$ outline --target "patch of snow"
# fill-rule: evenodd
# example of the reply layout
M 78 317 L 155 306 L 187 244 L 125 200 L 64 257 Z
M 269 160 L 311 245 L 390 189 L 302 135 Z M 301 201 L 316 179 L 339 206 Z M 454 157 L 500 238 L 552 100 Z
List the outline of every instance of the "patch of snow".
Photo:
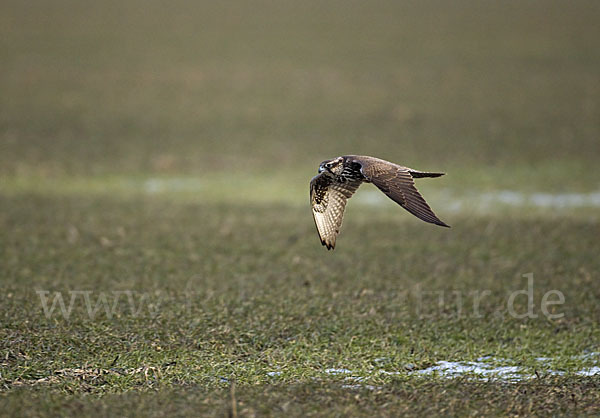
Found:
M 325 372 L 328 374 L 334 375 L 345 374 L 350 374 L 354 373 L 350 370 L 342 368 L 339 369 L 335 368 L 330 368 L 325 370 Z
M 357 384 L 353 385 L 345 384 L 347 385 L 342 385 L 342 388 L 349 389 L 358 390 L 365 389 L 373 391 L 382 389 L 383 388 L 371 385 L 363 385 Z
M 466 208 L 482 210 L 487 210 L 497 205 L 503 205 L 517 207 L 532 207 L 562 209 L 589 207 L 600 207 L 600 191 L 585 193 L 557 193 L 535 192 L 530 193 L 510 190 L 501 190 L 489 192 L 465 194 L 455 193 L 450 190 L 440 190 L 437 195 L 433 194 L 430 198 L 434 202 L 434 206 L 444 207 L 448 211 L 460 211 Z M 366 190 L 356 194 L 356 199 L 359 204 L 370 206 L 383 206 L 387 204 L 389 199 L 383 194 L 375 190 Z
M 389 375 L 398 375 L 401 373 L 397 371 L 392 371 L 380 370 L 379 372 L 380 374 Z
M 564 209 L 568 208 L 589 207 L 600 207 L 600 191 L 589 193 L 543 193 L 539 192 L 533 193 L 528 193 L 506 190 L 490 192 L 463 198 L 455 198 L 455 201 L 462 201 L 475 203 L 484 208 L 488 208 L 495 204 L 502 204 L 510 206 L 523 207 L 534 207 Z
M 522 378 L 519 367 L 515 366 L 506 366 L 494 367 L 490 364 L 477 362 L 462 362 L 440 361 L 434 366 L 413 372 L 416 374 L 425 375 L 438 375 L 446 377 L 456 377 L 464 375 L 474 374 L 491 378 L 495 377 L 505 380 L 520 379 Z
M 599 375 L 600 373 L 600 367 L 596 366 L 585 369 L 583 369 L 575 373 L 576 374 L 582 376 L 592 376 Z
M 424 369 L 416 370 L 409 369 L 403 372 L 399 371 L 375 370 L 372 374 L 389 375 L 397 375 L 406 374 L 414 376 L 438 376 L 448 378 L 467 377 L 472 379 L 485 381 L 496 380 L 507 382 L 518 382 L 535 378 L 537 374 L 529 374 L 523 367 L 516 365 L 510 359 L 498 358 L 491 355 L 478 357 L 477 361 L 439 361 L 434 365 Z M 349 369 L 343 368 L 329 368 L 324 372 L 331 375 L 349 375 L 344 380 L 358 382 L 364 381 L 365 377 L 361 376 L 351 376 L 360 374 Z M 576 371 L 572 371 L 573 374 L 581 376 L 593 376 L 600 375 L 600 365 L 595 365 Z M 580 355 L 571 357 L 575 359 L 596 359 L 596 364 L 600 363 L 600 352 L 590 352 Z M 548 369 L 550 370 L 540 370 L 540 376 L 566 376 L 566 371 Z M 538 357 L 534 360 L 546 365 L 556 359 L 549 357 Z M 343 386 L 354 389 L 369 388 L 368 385 L 358 384 L 348 384 Z M 379 362 L 384 359 L 377 359 L 374 361 Z

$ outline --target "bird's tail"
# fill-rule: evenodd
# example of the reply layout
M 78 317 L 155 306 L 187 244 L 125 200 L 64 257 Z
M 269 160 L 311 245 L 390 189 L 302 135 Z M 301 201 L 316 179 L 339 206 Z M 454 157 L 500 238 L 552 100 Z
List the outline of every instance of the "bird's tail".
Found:
M 426 172 L 410 169 L 410 173 L 413 178 L 433 177 L 439 177 L 444 175 L 446 173 Z

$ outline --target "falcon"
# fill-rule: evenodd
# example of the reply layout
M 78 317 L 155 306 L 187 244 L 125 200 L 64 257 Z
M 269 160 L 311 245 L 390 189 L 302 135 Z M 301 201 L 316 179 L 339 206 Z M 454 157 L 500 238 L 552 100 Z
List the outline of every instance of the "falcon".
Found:
M 347 201 L 363 182 L 372 183 L 390 198 L 409 212 L 423 221 L 445 227 L 450 227 L 437 217 L 416 188 L 414 182 L 414 178 L 433 177 L 441 177 L 444 173 L 419 171 L 377 158 L 367 156 L 347 155 L 324 161 L 320 164 L 318 174 L 310 181 L 310 197 L 314 221 L 322 244 L 330 250 L 335 248 L 336 239 L 341 227 Z

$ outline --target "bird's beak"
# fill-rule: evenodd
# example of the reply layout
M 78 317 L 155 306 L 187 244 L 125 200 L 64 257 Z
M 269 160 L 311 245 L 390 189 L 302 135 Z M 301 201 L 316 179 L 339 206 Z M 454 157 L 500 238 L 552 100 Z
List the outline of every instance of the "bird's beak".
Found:
M 318 170 L 319 173 L 322 173 L 324 171 L 324 167 L 321 165 Z

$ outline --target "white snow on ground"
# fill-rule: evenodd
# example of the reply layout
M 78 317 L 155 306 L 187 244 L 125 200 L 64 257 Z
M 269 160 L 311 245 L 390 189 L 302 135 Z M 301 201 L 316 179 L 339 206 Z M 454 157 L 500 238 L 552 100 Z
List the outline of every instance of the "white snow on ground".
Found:
M 376 369 L 373 374 L 398 375 L 405 373 L 409 375 L 424 377 L 429 376 L 434 376 L 452 379 L 460 377 L 466 377 L 474 380 L 487 381 L 518 382 L 536 378 L 536 375 L 529 372 L 524 368 L 515 364 L 513 360 L 488 356 L 483 356 L 474 361 L 439 361 L 434 365 L 424 369 L 412 370 L 404 372 Z M 365 377 L 349 369 L 343 368 L 329 368 L 324 371 L 327 375 L 345 375 L 344 381 L 349 382 L 342 387 L 352 389 L 377 389 L 377 387 L 361 384 Z M 572 357 L 575 359 L 595 359 L 595 365 L 569 372 L 574 375 L 583 376 L 600 376 L 600 352 L 591 352 Z M 540 363 L 540 374 L 544 376 L 551 375 L 560 376 L 568 373 L 563 370 L 552 370 L 547 366 L 553 359 L 549 357 L 538 357 L 534 360 Z M 268 372 L 267 374 L 273 377 L 278 376 L 281 372 Z M 380 364 L 383 359 L 376 359 Z
M 477 210 L 488 210 L 496 206 L 501 205 L 516 207 L 534 207 L 556 209 L 564 209 L 594 207 L 600 207 L 600 191 L 588 193 L 551 193 L 537 192 L 529 193 L 517 191 L 505 190 L 470 194 L 456 193 L 450 190 L 442 190 L 428 194 L 435 206 L 440 206 L 452 211 L 459 211 L 464 209 Z M 389 203 L 387 197 L 377 190 L 363 190 L 355 196 L 358 203 L 370 206 L 382 206 Z
M 342 369 L 330 368 L 325 370 L 325 373 L 334 375 L 345 374 L 351 374 L 354 373 L 350 370 L 341 368 Z
M 451 378 L 472 374 L 482 378 L 495 378 L 501 380 L 522 380 L 519 366 L 505 366 L 495 367 L 487 363 L 473 362 L 462 362 L 440 361 L 435 365 L 425 369 L 415 371 L 410 374 L 425 375 L 438 375 Z
M 600 367 L 596 366 L 588 368 L 579 371 L 575 373 L 575 374 L 583 376 L 591 376 L 600 375 Z

